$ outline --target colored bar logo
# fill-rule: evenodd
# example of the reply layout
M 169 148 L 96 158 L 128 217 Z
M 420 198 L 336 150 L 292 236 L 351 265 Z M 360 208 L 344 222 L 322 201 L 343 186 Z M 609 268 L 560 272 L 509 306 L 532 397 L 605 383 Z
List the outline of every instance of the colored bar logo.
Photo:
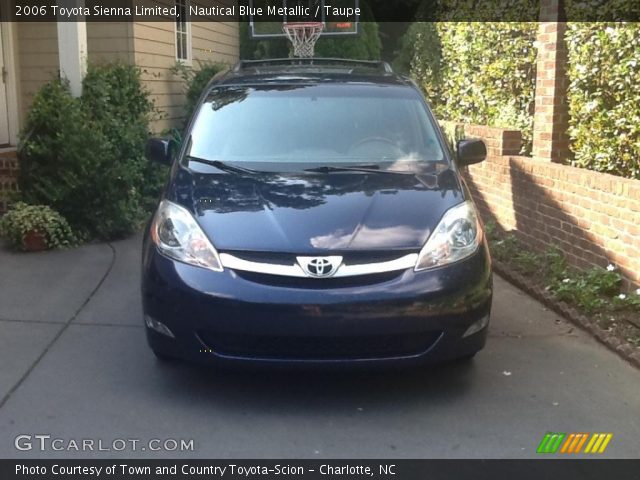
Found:
M 604 453 L 614 435 L 611 433 L 596 433 L 592 434 L 588 433 L 565 433 L 547 432 L 537 448 L 537 454 L 577 454 L 581 453 L 588 454 L 600 454 Z

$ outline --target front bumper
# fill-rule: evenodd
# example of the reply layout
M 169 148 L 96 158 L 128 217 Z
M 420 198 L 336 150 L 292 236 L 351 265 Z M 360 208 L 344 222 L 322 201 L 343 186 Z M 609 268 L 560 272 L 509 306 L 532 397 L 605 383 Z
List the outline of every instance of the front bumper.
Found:
M 485 345 L 487 328 L 483 328 L 471 335 L 463 336 L 473 324 L 488 320 L 491 308 L 492 284 L 489 253 L 485 243 L 472 257 L 450 266 L 423 272 L 403 271 L 378 283 L 327 288 L 299 288 L 295 284 L 279 285 L 261 283 L 229 269 L 219 273 L 177 262 L 160 255 L 153 244 L 145 242 L 143 264 L 142 287 L 143 308 L 145 316 L 163 324 L 171 331 L 173 338 L 147 327 L 147 335 L 150 347 L 161 354 L 199 361 L 224 363 L 255 362 L 342 364 L 393 363 L 420 364 L 473 355 Z

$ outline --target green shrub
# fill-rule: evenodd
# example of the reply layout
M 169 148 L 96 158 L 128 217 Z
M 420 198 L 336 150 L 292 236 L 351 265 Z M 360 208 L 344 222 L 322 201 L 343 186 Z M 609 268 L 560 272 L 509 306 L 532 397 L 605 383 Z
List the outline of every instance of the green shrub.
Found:
M 595 3 L 582 0 L 564 0 L 564 7 L 568 18 L 579 20 L 582 22 L 602 22 L 609 21 L 613 19 L 637 19 L 640 15 L 640 5 L 637 1 L 631 0 L 608 0 Z
M 136 67 L 116 64 L 97 67 L 91 66 L 83 84 L 83 96 L 79 99 L 73 98 L 65 82 L 55 79 L 44 86 L 35 97 L 27 118 L 19 151 L 21 164 L 19 181 L 24 200 L 29 203 L 49 205 L 63 215 L 75 230 L 88 237 L 103 239 L 111 239 L 121 237 L 134 231 L 144 218 L 149 199 L 157 195 L 162 183 L 163 174 L 157 166 L 149 164 L 144 157 L 144 147 L 148 136 L 149 122 L 155 110 L 140 82 L 140 72 Z
M 566 37 L 569 55 L 569 70 L 570 83 L 569 92 L 570 126 L 569 133 L 574 159 L 574 165 L 594 170 L 632 178 L 640 179 L 640 87 L 640 23 L 613 24 L 609 23 L 569 23 Z
M 42 235 L 48 248 L 57 248 L 68 247 L 75 244 L 77 240 L 68 223 L 61 215 L 50 208 L 42 205 L 30 205 L 18 201 L 0 220 L 0 234 L 8 240 L 13 248 L 20 249 L 25 249 L 24 241 L 26 236 L 34 233 Z
M 185 110 L 185 122 L 188 122 L 205 88 L 214 76 L 226 69 L 227 65 L 220 63 L 198 62 L 198 68 L 195 69 L 182 63 L 178 63 L 173 67 L 172 71 L 181 77 L 185 83 L 185 93 L 186 97 Z
M 393 63 L 394 70 L 406 74 L 410 74 L 421 86 L 427 98 L 433 103 L 437 102 L 439 97 L 441 77 L 440 78 L 442 49 L 436 24 L 429 22 L 413 22 L 400 41 L 400 48 L 396 54 L 396 58 Z
M 640 289 L 628 294 L 622 292 L 623 278 L 618 269 L 613 265 L 609 265 L 606 269 L 599 267 L 583 270 L 568 266 L 565 256 L 558 247 L 553 246 L 543 253 L 534 252 L 526 245 L 517 239 L 513 233 L 501 233 L 494 222 L 486 222 L 485 232 L 489 241 L 492 257 L 525 275 L 535 283 L 541 284 L 558 299 L 578 307 L 586 313 L 606 313 L 610 315 L 617 311 L 640 311 Z
M 121 193 L 128 197 L 116 203 L 115 209 L 101 205 L 106 217 L 112 220 L 97 231 L 98 237 L 107 239 L 122 236 L 132 232 L 145 217 L 147 212 L 153 207 L 167 176 L 167 168 L 154 162 L 149 162 L 144 155 L 145 146 L 149 136 L 149 123 L 158 113 L 141 81 L 141 71 L 137 67 L 121 64 L 112 64 L 90 68 L 84 81 L 82 103 L 85 110 L 100 127 L 111 147 L 111 158 L 117 158 L 118 162 L 111 162 L 110 175 L 107 179 L 109 187 L 104 185 L 104 178 L 100 186 L 105 189 L 105 196 L 110 195 L 112 203 Z M 122 219 L 118 218 L 118 214 L 123 214 Z
M 371 21 L 362 21 L 359 26 L 360 32 L 358 36 L 333 37 L 321 37 L 318 41 L 315 47 L 315 56 L 327 58 L 340 58 L 364 60 L 379 60 L 381 55 L 382 45 L 380 41 L 378 23 Z
M 27 118 L 19 151 L 20 164 L 19 181 L 23 199 L 28 203 L 49 205 L 64 216 L 76 229 L 89 231 L 94 230 L 93 225 L 94 214 L 92 210 L 100 199 L 102 193 L 97 190 L 100 178 L 108 167 L 105 160 L 109 155 L 106 137 L 86 113 L 79 101 L 71 96 L 66 83 L 55 79 L 46 85 L 36 94 Z
M 273 58 L 285 58 L 289 56 L 290 44 L 286 38 L 279 38 L 259 40 L 251 38 L 249 28 L 249 23 L 243 20 L 239 25 L 240 55 L 240 59 L 253 60 Z
M 599 310 L 611 303 L 614 298 L 619 295 L 622 282 L 622 277 L 617 271 L 600 268 L 594 268 L 584 271 L 569 269 L 565 272 L 565 278 L 553 280 L 550 285 L 550 290 L 561 300 L 576 304 L 588 313 Z
M 508 262 L 512 261 L 516 255 L 520 252 L 521 248 L 520 244 L 514 234 L 508 234 L 492 243 L 491 253 L 498 261 Z
M 535 42 L 538 24 L 523 22 L 442 22 L 435 24 L 417 22 L 408 31 L 403 41 L 403 49 L 399 54 L 398 65 L 409 63 L 411 73 L 422 87 L 437 115 L 441 118 L 457 122 L 482 124 L 501 127 L 514 128 L 523 131 L 523 153 L 529 153 L 532 144 L 536 56 Z
M 456 146 L 458 141 L 465 138 L 465 129 L 464 125 L 459 123 L 447 121 L 439 121 L 441 129 L 451 151 L 454 156 L 456 153 Z

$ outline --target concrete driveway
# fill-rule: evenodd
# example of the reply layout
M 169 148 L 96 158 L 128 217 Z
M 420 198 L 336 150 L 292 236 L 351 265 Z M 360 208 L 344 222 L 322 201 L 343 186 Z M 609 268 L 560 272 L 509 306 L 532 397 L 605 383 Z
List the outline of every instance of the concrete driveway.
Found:
M 184 364 L 164 365 L 157 362 L 145 344 L 139 297 L 140 238 L 134 238 L 110 245 L 90 245 L 75 250 L 37 254 L 0 254 L 0 458 L 222 457 L 355 458 L 499 458 L 532 457 L 545 432 L 613 432 L 606 457 L 637 458 L 640 435 L 640 372 L 498 277 L 489 345 L 471 365 L 447 365 L 423 371 L 374 373 L 306 373 L 224 372 Z M 67 441 L 93 439 L 111 447 L 114 439 L 140 439 L 143 445 L 151 439 L 194 439 L 192 452 L 109 451 L 17 451 L 14 446 L 15 436 L 44 434 Z

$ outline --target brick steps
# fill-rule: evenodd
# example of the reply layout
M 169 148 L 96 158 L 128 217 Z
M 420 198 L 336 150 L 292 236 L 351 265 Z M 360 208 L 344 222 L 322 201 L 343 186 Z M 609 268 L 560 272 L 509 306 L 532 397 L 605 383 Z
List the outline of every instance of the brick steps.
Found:
M 9 151 L 0 152 L 0 214 L 6 212 L 8 197 L 12 194 L 18 191 L 18 185 L 17 181 L 18 171 L 18 165 L 17 152 L 14 150 L 7 150 Z

